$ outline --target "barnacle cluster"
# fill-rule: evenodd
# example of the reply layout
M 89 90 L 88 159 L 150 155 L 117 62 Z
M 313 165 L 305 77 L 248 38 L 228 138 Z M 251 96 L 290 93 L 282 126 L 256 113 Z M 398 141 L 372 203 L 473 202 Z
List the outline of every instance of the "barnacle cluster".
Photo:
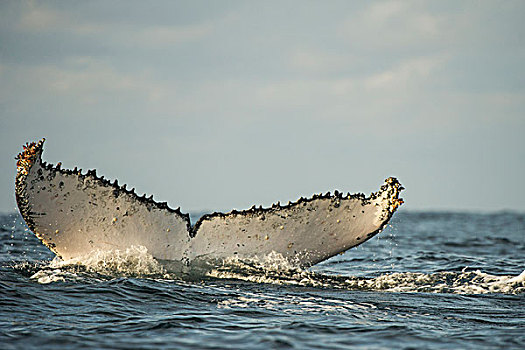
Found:
M 17 172 L 22 174 L 27 175 L 29 170 L 31 166 L 39 155 L 42 149 L 45 138 L 42 138 L 39 142 L 35 142 L 27 143 L 23 147 L 23 151 L 14 158 L 17 160 Z

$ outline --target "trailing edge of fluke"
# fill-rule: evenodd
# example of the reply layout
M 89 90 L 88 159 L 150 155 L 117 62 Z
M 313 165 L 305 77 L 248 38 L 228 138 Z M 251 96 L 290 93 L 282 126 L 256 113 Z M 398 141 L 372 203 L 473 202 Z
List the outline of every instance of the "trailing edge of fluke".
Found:
M 337 191 L 301 199 L 283 206 L 278 203 L 268 208 L 254 207 L 247 210 L 205 214 L 192 226 L 188 215 L 170 207 L 164 202 L 155 202 L 152 197 L 138 196 L 134 190 L 97 176 L 95 169 L 89 171 L 62 169 L 60 163 L 54 165 L 41 161 L 45 138 L 37 142 L 28 143 L 17 157 L 16 199 L 21 214 L 30 229 L 46 246 L 63 259 L 80 258 L 94 251 L 124 250 L 132 246 L 144 246 L 153 257 L 159 260 L 181 262 L 185 264 L 201 261 L 214 261 L 232 257 L 242 259 L 263 258 L 273 252 L 280 254 L 291 262 L 303 266 L 310 266 L 365 242 L 383 229 L 403 200 L 398 195 L 403 188 L 396 178 L 389 177 L 378 191 L 365 198 L 364 194 L 344 195 Z

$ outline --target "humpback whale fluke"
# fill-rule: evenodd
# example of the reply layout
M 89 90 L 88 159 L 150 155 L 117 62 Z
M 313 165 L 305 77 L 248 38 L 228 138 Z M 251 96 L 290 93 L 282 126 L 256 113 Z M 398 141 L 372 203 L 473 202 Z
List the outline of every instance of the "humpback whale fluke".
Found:
M 153 257 L 159 260 L 189 262 L 229 258 L 262 258 L 274 252 L 301 266 L 310 266 L 365 242 L 383 229 L 395 211 L 403 202 L 398 195 L 403 188 L 396 178 L 389 177 L 378 191 L 366 198 L 363 194 L 347 195 L 338 192 L 316 195 L 283 205 L 275 204 L 268 208 L 254 206 L 247 210 L 205 214 L 192 227 L 189 215 L 169 207 L 166 202 L 157 203 L 152 197 L 138 196 L 135 192 L 97 175 L 95 169 L 83 174 L 81 170 L 70 170 L 41 161 L 45 138 L 40 141 L 26 144 L 22 153 L 17 156 L 16 199 L 21 214 L 30 229 L 53 252 L 64 259 L 77 258 L 98 250 L 124 250 L 132 246 L 144 246 Z

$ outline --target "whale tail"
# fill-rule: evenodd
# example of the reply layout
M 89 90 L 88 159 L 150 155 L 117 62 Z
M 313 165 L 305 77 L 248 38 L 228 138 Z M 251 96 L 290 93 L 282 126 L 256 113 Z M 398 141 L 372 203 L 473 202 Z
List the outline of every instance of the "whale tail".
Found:
M 365 242 L 383 229 L 396 210 L 404 202 L 398 197 L 403 186 L 394 178 L 388 178 L 378 191 L 367 197 L 361 194 L 347 195 L 338 192 L 316 195 L 283 206 L 276 204 L 269 208 L 255 207 L 247 210 L 207 214 L 202 217 L 192 226 L 188 215 L 163 203 L 155 202 L 152 197 L 138 196 L 134 191 L 97 175 L 95 170 L 86 171 L 62 169 L 60 163 L 54 165 L 41 161 L 45 138 L 38 142 L 28 143 L 17 157 L 17 170 L 15 192 L 19 210 L 28 226 L 43 243 L 56 254 L 64 259 L 77 258 L 94 251 L 125 250 L 132 246 L 144 246 L 155 259 L 188 263 L 204 260 L 218 260 L 233 257 L 241 259 L 260 258 L 276 253 L 301 266 L 310 266 Z

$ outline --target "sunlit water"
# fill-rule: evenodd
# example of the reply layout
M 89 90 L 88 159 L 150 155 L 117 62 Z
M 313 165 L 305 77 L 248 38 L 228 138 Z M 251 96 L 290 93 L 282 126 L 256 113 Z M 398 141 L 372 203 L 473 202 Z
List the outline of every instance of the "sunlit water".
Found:
M 151 258 L 142 247 L 132 247 L 126 251 L 109 253 L 96 252 L 79 260 L 59 261 L 28 231 L 18 215 L 0 215 L 1 254 L 0 259 L 0 344 L 1 349 L 54 348 L 123 348 L 270 349 L 274 348 L 393 349 L 403 348 L 524 349 L 525 339 L 525 214 L 507 213 L 485 214 L 431 213 L 401 212 L 395 215 L 392 225 L 377 237 L 356 248 L 307 270 L 292 266 L 275 255 L 261 261 L 230 261 L 206 270 L 175 272 Z

